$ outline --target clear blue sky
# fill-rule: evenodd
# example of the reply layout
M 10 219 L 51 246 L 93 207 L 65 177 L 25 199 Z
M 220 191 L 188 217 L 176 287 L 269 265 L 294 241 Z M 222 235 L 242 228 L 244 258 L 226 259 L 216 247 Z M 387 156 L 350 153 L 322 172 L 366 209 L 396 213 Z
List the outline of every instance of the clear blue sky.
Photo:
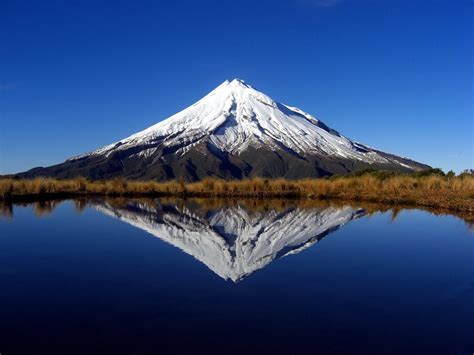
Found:
M 191 104 L 226 79 L 239 77 L 279 101 L 299 107 L 319 118 L 348 137 L 377 148 L 449 170 L 473 169 L 472 44 L 472 4 L 470 0 L 292 0 L 266 1 L 86 1 L 20 1 L 2 0 L 0 6 L 0 173 L 10 173 L 60 162 L 71 156 L 86 152 L 125 137 L 159 121 Z

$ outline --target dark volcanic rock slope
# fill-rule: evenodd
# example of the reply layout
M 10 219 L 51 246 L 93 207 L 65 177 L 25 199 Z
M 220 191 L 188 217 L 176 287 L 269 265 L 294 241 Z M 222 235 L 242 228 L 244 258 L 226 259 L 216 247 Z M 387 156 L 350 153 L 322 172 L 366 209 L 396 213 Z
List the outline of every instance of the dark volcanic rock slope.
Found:
M 269 177 L 303 178 L 347 173 L 358 169 L 369 168 L 402 171 L 422 170 L 429 166 L 376 150 L 350 140 L 314 117 L 297 108 L 279 103 L 240 80 L 236 79 L 230 82 L 226 81 L 193 105 L 163 121 L 141 132 L 92 152 L 69 159 L 63 163 L 45 168 L 37 168 L 16 175 L 23 177 L 48 176 L 60 178 L 70 178 L 78 176 L 101 178 L 124 177 L 134 179 L 154 179 L 163 180 L 181 177 L 193 181 L 209 176 L 222 178 Z

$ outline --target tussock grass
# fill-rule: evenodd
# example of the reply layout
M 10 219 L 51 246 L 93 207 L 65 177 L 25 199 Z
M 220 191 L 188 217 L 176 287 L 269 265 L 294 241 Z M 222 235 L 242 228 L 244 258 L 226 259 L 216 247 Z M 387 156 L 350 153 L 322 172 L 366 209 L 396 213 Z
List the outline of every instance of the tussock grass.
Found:
M 470 175 L 455 176 L 429 175 L 363 174 L 329 179 L 310 179 L 294 180 L 257 178 L 231 181 L 209 178 L 193 183 L 185 183 L 181 181 L 156 182 L 152 181 L 131 181 L 120 179 L 92 181 L 82 178 L 63 180 L 40 178 L 28 180 L 0 179 L 0 200 L 11 201 L 32 201 L 66 197 L 109 196 L 138 197 L 142 196 L 159 197 L 167 196 L 190 197 L 255 198 L 259 199 L 278 198 L 295 198 L 304 199 L 360 201 L 381 203 L 443 208 L 460 211 L 474 211 L 474 177 Z

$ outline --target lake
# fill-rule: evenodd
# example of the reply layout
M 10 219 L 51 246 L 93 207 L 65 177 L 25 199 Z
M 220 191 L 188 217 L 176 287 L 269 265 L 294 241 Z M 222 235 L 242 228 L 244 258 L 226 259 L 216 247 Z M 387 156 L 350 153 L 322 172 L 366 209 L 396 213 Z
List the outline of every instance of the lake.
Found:
M 472 225 L 459 217 L 414 209 L 389 209 L 371 205 L 366 206 L 290 201 L 244 201 L 149 199 L 92 199 L 56 201 L 1 207 L 0 232 L 0 354 L 195 354 L 472 354 L 474 350 L 474 236 Z

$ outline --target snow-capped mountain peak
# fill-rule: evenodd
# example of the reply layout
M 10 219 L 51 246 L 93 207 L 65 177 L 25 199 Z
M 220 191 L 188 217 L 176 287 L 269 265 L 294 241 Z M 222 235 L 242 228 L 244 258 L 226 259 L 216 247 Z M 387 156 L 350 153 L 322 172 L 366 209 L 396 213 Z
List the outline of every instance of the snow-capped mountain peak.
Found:
M 225 81 L 195 103 L 170 117 L 142 131 L 92 152 L 72 158 L 54 167 L 33 169 L 21 176 L 45 176 L 66 177 L 83 176 L 95 178 L 122 176 L 132 178 L 170 179 L 182 176 L 189 180 L 197 180 L 207 176 L 227 178 L 239 178 L 256 176 L 298 178 L 342 174 L 358 169 L 369 168 L 408 171 L 424 169 L 428 166 L 376 150 L 365 145 L 350 140 L 315 117 L 299 108 L 279 102 L 240 79 Z
M 237 155 L 250 146 L 256 147 L 267 146 L 274 150 L 287 149 L 301 155 L 308 153 L 317 153 L 356 159 L 368 162 L 387 162 L 387 159 L 371 152 L 364 152 L 352 142 L 311 115 L 298 108 L 276 102 L 270 97 L 254 88 L 239 78 L 224 82 L 196 103 L 163 121 L 129 137 L 100 149 L 90 154 L 109 154 L 117 149 L 122 150 L 151 141 L 161 139 L 164 146 L 181 146 L 176 153 L 183 154 L 203 140 L 207 140 L 219 150 Z
M 225 80 L 223 84 L 226 84 L 227 86 L 244 88 L 248 88 L 253 89 L 252 86 L 247 83 L 243 80 L 239 78 L 235 78 L 231 80 Z

